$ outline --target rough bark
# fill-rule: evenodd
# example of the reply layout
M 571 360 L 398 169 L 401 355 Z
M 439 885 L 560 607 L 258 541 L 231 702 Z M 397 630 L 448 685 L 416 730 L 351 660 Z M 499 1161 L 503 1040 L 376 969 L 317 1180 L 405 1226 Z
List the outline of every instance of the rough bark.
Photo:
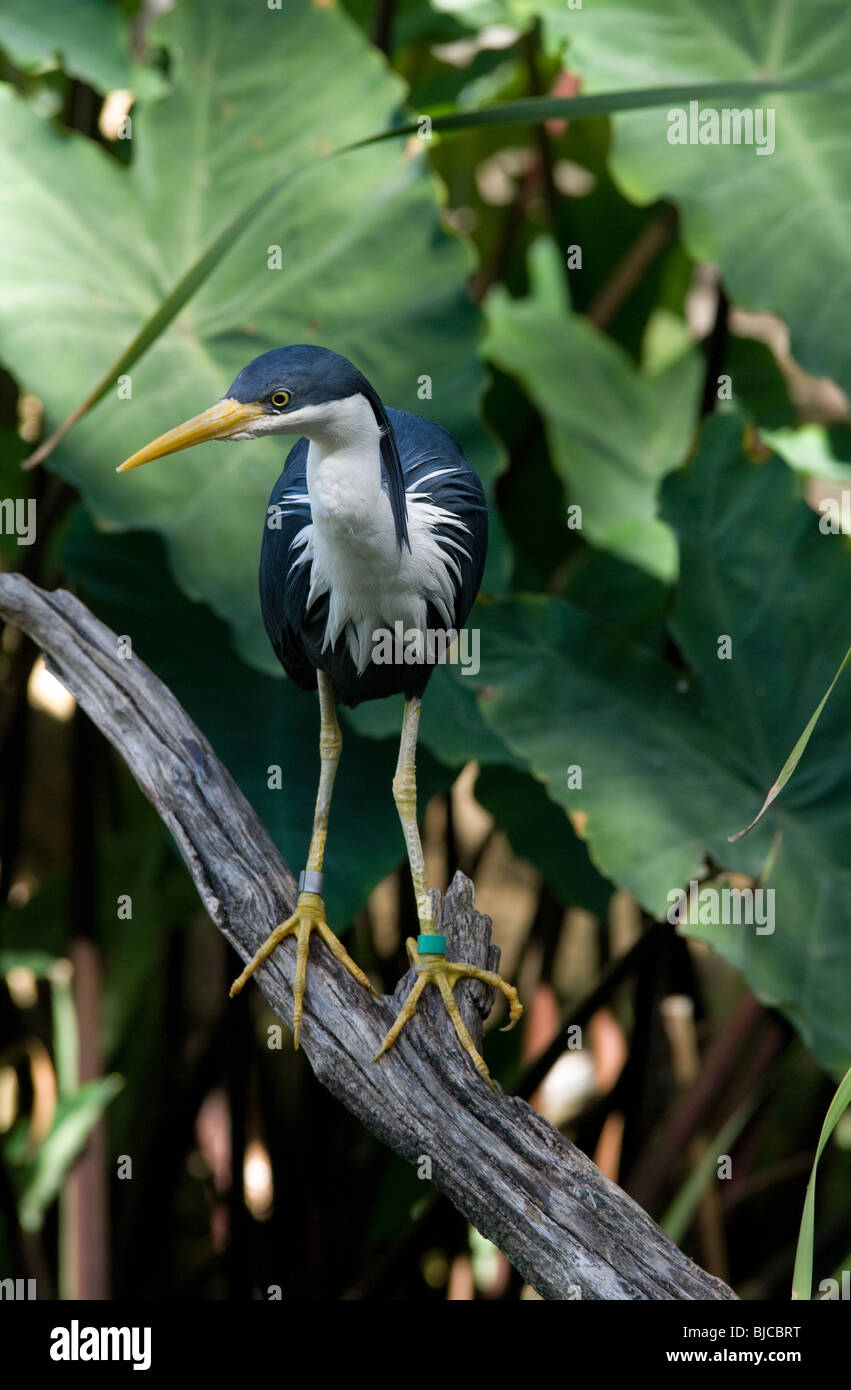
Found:
M 734 1299 L 731 1289 L 696 1266 L 668 1239 L 650 1217 L 524 1101 L 488 1089 L 457 1044 L 449 1020 L 434 990 L 427 990 L 419 1011 L 389 1054 L 376 1063 L 370 1061 L 414 978 L 406 975 L 391 1000 L 371 998 L 316 941 L 312 946 L 301 1044 L 319 1080 L 392 1149 L 413 1163 L 430 1158 L 433 1181 L 480 1231 L 496 1243 L 534 1289 L 550 1299 Z M 31 635 L 44 653 L 49 666 L 123 758 L 174 837 L 212 921 L 243 957 L 248 959 L 273 925 L 291 912 L 296 898 L 295 879 L 252 809 L 204 737 L 163 683 L 135 656 L 122 660 L 117 636 L 66 591 L 43 592 L 20 575 L 0 575 L 0 615 Z M 450 957 L 496 968 L 500 952 L 490 944 L 490 919 L 474 909 L 471 882 L 457 874 L 441 908 Z M 291 1016 L 294 951 L 291 943 L 279 949 L 255 978 L 274 1011 L 285 1021 Z M 492 1002 L 481 983 L 460 984 L 456 995 L 475 1040 Z

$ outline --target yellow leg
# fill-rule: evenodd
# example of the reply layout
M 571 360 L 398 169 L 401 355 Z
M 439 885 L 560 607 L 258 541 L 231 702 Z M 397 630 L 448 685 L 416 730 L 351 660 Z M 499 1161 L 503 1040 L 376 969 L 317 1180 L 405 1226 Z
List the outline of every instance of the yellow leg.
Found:
M 423 850 L 417 819 L 416 753 L 421 700 L 413 696 L 405 705 L 397 766 L 392 784 L 393 794 L 403 831 L 412 876 L 421 933 L 432 933 L 436 932 L 427 884 Z
M 357 981 L 376 994 L 369 980 L 351 958 L 325 921 L 324 901 L 321 895 L 323 862 L 334 782 L 342 748 L 342 737 L 337 719 L 332 685 L 326 674 L 320 670 L 317 674 L 321 717 L 320 740 L 321 767 L 309 853 L 295 912 L 290 918 L 278 925 L 255 954 L 230 989 L 231 998 L 238 994 L 258 967 L 288 935 L 296 937 L 296 970 L 293 989 L 294 997 L 293 1020 L 294 1047 L 298 1048 L 311 931 L 316 929 L 335 957 Z
M 393 781 L 393 792 L 405 838 L 415 893 L 421 938 L 420 943 L 409 938 L 406 944 L 409 957 L 417 972 L 417 978 L 394 1023 L 388 1032 L 374 1060 L 378 1060 L 392 1045 L 405 1025 L 414 1015 L 419 999 L 429 982 L 439 989 L 461 1045 L 485 1080 L 494 1089 L 487 1066 L 476 1048 L 464 1023 L 453 994 L 453 987 L 461 977 L 477 979 L 503 992 L 509 1002 L 509 1022 L 506 1030 L 514 1026 L 524 1012 L 516 990 L 497 974 L 463 962 L 447 962 L 444 953 L 420 949 L 429 943 L 421 939 L 437 935 L 427 886 L 423 850 L 417 822 L 415 757 L 421 702 L 415 697 L 406 702 L 397 768 Z

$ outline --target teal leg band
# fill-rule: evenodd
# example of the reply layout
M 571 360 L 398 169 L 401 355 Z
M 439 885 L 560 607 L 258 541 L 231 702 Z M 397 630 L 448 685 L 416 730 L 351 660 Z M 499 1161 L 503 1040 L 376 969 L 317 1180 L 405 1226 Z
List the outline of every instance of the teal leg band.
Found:
M 445 954 L 446 948 L 446 936 L 434 933 L 429 934 L 422 934 L 418 936 L 417 945 L 417 949 L 420 954 Z

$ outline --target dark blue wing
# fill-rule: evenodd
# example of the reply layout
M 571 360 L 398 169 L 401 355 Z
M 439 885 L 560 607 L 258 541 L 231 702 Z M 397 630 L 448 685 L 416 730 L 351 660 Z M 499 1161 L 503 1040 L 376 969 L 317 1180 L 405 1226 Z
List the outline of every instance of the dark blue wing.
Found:
M 284 469 L 272 490 L 265 520 L 260 560 L 259 583 L 261 609 L 265 627 L 275 652 L 288 675 L 304 690 L 316 687 L 316 670 L 305 642 L 305 614 L 310 582 L 310 565 L 297 563 L 304 547 L 296 544 L 298 537 L 312 521 L 306 478 L 308 439 L 300 438 L 287 457 Z M 324 596 L 313 605 L 311 617 L 319 610 L 323 612 L 322 628 L 327 617 L 328 599 Z
M 350 705 L 403 690 L 406 695 L 422 693 L 433 667 L 369 667 L 359 676 L 341 634 L 334 648 L 321 652 L 328 615 L 328 595 L 318 596 L 307 613 L 311 564 L 301 562 L 305 528 L 313 524 L 306 480 L 308 442 L 304 437 L 292 448 L 270 498 L 264 529 L 260 565 L 260 598 L 264 623 L 274 650 L 288 675 L 304 690 L 316 687 L 316 666 L 328 671 L 340 700 Z M 439 426 L 416 415 L 388 410 L 401 460 L 409 508 L 422 498 L 451 514 L 463 527 L 438 522 L 433 528 L 458 571 L 453 573 L 453 626 L 463 628 L 478 591 L 486 557 L 488 529 L 487 504 L 481 484 L 452 437 Z M 440 630 L 445 621 L 429 606 L 428 625 Z
M 488 508 L 481 482 L 450 434 L 440 426 L 419 416 L 389 409 L 389 415 L 398 443 L 407 495 L 424 496 L 432 503 L 450 513 L 467 528 L 466 532 L 454 526 L 438 524 L 433 529 L 460 569 L 460 579 L 456 579 L 453 624 L 458 630 L 464 626 L 480 586 L 485 563 L 488 539 Z M 434 614 L 429 617 L 429 626 L 442 627 L 443 621 Z

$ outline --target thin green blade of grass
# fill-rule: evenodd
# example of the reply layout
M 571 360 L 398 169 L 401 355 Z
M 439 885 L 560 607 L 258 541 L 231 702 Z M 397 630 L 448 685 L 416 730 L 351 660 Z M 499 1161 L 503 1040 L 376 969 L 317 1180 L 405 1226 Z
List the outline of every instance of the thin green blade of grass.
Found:
M 759 811 L 751 823 L 742 830 L 728 837 L 728 842 L 735 842 L 741 839 L 753 829 L 782 790 L 794 772 L 825 706 L 844 669 L 851 659 L 851 646 L 846 653 L 830 684 L 787 759 L 780 773 L 767 794 Z
M 741 100 L 754 99 L 773 91 L 801 92 L 833 89 L 815 84 L 756 81 L 694 84 L 568 97 L 547 96 L 515 100 L 487 108 L 429 116 L 432 132 L 446 132 L 538 123 L 555 117 L 581 119 L 658 106 L 687 104 L 691 100 L 726 98 Z M 296 169 L 278 177 L 249 205 L 236 214 L 166 296 L 126 348 L 91 391 L 21 466 L 30 469 L 44 462 L 74 425 L 99 403 L 120 376 L 128 371 L 168 326 L 214 270 L 257 215 L 301 169 Z M 389 128 L 330 152 L 326 157 L 331 158 L 394 138 L 420 133 L 420 118 Z
M 815 1200 L 815 1188 L 818 1164 L 823 1151 L 839 1120 L 851 1101 L 851 1067 L 840 1083 L 825 1117 L 807 1187 L 800 1229 L 793 1275 L 792 1300 L 810 1300 L 812 1293 Z
M 79 1085 L 79 1051 L 80 1045 L 77 1015 L 72 986 L 72 968 L 70 962 L 61 959 L 54 962 L 49 973 L 53 1035 L 53 1050 L 58 1092 L 61 1097 L 71 1095 Z
M 491 106 L 436 114 L 430 117 L 432 130 L 443 133 L 484 129 L 495 125 L 508 126 L 535 124 L 555 118 L 579 119 L 611 115 L 658 106 L 680 106 L 694 99 L 712 101 L 724 98 L 742 101 L 754 101 L 771 92 L 825 92 L 832 89 L 821 83 L 773 82 L 768 80 L 734 81 L 668 86 L 564 97 L 546 95 L 516 99 Z M 346 148 L 359 148 L 402 135 L 420 134 L 422 116 L 354 143 Z

